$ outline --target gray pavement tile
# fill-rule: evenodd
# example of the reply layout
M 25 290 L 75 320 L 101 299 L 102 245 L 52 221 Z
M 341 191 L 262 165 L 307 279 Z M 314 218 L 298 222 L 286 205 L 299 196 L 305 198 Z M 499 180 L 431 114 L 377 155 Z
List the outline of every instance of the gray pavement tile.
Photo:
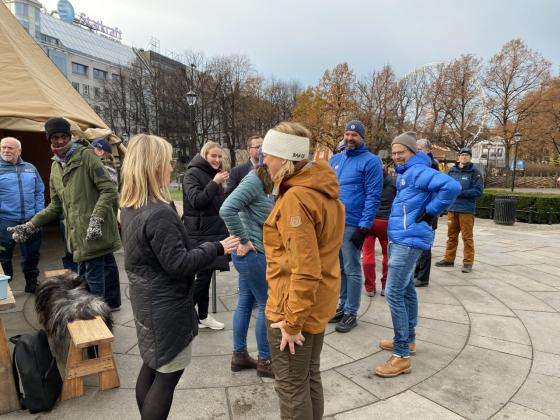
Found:
M 231 387 L 227 389 L 228 398 L 233 420 L 265 420 L 273 418 L 280 418 L 280 413 L 278 400 L 272 383 L 261 383 L 256 385 Z
M 560 291 L 557 291 L 553 292 L 531 292 L 532 295 L 539 299 L 543 301 L 547 304 L 552 307 L 557 311 L 560 312 Z
M 134 327 L 134 321 L 133 323 L 134 318 L 129 298 L 125 299 L 123 295 L 121 306 L 121 310 L 112 313 L 113 322 L 118 325 L 127 325 L 132 324 Z
M 335 416 L 335 420 L 367 420 L 374 419 L 385 420 L 402 419 L 406 418 L 413 419 L 426 419 L 459 420 L 464 418 L 431 401 L 411 391 L 407 391 L 388 399 L 371 404 L 364 407 L 352 410 Z
M 120 380 L 121 389 L 135 389 L 138 374 L 142 365 L 142 361 L 140 357 L 135 355 L 114 354 L 115 361 Z M 92 385 L 96 382 L 96 375 L 91 375 L 85 383 Z
M 535 351 L 533 360 L 532 371 L 533 373 L 551 376 L 560 377 L 560 355 L 553 354 Z
M 23 291 L 14 291 L 12 290 L 14 298 L 17 306 L 11 309 L 0 312 L 0 314 L 4 314 L 18 312 L 22 312 L 27 299 L 31 297 L 31 294 L 27 293 Z M 11 283 L 10 286 L 11 288 Z
M 522 384 L 529 370 L 531 361 L 520 357 L 479 348 L 467 346 L 451 364 L 427 380 L 412 388 L 417 393 L 469 419 L 485 419 L 496 412 L 508 402 L 510 398 Z
M 198 336 L 194 339 L 192 352 L 193 356 L 216 355 L 228 355 L 231 357 L 233 349 L 233 332 L 231 329 L 227 330 L 215 331 L 204 329 L 205 330 L 200 330 Z M 250 327 L 247 337 L 247 350 L 251 353 L 256 352 L 257 348 L 255 334 L 255 330 Z
M 513 265 L 515 266 L 505 267 L 503 268 L 506 270 L 514 273 L 523 275 L 530 279 L 532 279 L 542 284 L 554 287 L 560 287 L 560 276 L 546 273 L 530 267 L 522 265 Z
M 29 296 L 31 297 L 27 298 L 24 304 L 22 313 L 20 312 L 27 323 L 32 327 L 37 330 L 42 328 L 38 321 L 37 316 L 35 309 L 35 300 L 34 296 Z
M 470 313 L 471 327 L 471 335 L 476 335 L 486 337 L 496 338 L 507 341 L 523 344 L 530 346 L 531 342 L 526 329 L 520 320 L 516 318 L 501 316 L 474 313 Z
M 16 312 L 8 313 L 0 312 L 0 316 L 4 322 L 6 335 L 7 338 L 19 334 L 33 333 L 37 330 L 31 325 L 21 316 L 21 312 Z
M 219 299 L 224 307 L 229 311 L 234 311 L 236 308 L 238 301 L 238 294 L 234 294 L 236 295 L 220 296 L 219 295 Z
M 230 365 L 231 359 L 231 355 L 223 356 L 193 356 L 191 363 L 187 368 L 177 386 L 178 389 L 197 388 L 211 388 L 250 385 L 262 383 L 261 379 L 257 376 L 255 370 L 236 372 L 231 372 Z
M 335 371 L 333 370 L 321 373 L 323 386 L 325 406 L 324 411 L 324 415 L 331 415 L 377 401 L 376 397 L 364 389 Z
M 560 400 L 559 396 L 560 384 L 560 378 L 531 373 L 518 393 L 513 397 L 512 401 L 524 406 L 545 414 L 557 419 L 560 412 Z
M 492 277 L 501 280 L 505 283 L 509 284 L 521 290 L 528 292 L 532 292 L 537 291 L 537 292 L 558 291 L 554 286 L 550 286 L 544 283 L 538 281 L 524 274 L 519 274 L 512 272 L 508 271 L 504 272 L 497 275 L 492 275 Z
M 219 420 L 226 420 L 230 419 L 228 408 L 228 404 L 225 388 L 216 388 L 212 389 L 199 389 L 175 390 L 173 402 L 169 416 L 169 420 Z
M 336 350 L 350 357 L 355 360 L 368 356 L 379 351 L 378 342 L 383 339 L 393 336 L 393 330 L 387 328 L 365 322 L 358 321 L 358 325 L 354 329 L 347 333 L 340 333 L 336 332 L 325 337 L 325 342 Z
M 416 336 L 417 340 L 428 342 L 448 348 L 457 350 L 458 351 L 462 349 L 466 342 L 467 338 L 465 335 L 458 334 L 451 332 L 440 331 L 429 328 L 424 328 L 422 325 L 422 319 L 420 319 L 416 328 Z
M 130 350 L 136 345 L 138 341 L 136 333 L 136 328 L 133 328 L 117 325 L 113 329 L 113 333 L 115 337 L 112 346 L 113 352 L 119 354 L 127 353 Z
M 426 287 L 416 288 L 418 298 L 421 303 L 432 303 L 452 305 L 460 305 L 456 298 L 451 295 L 444 287 L 438 286 L 435 284 L 430 283 L 430 286 Z
M 527 267 L 542 272 L 556 276 L 560 276 L 560 258 L 558 258 L 557 249 L 552 252 L 554 252 L 554 256 L 548 259 L 547 263 L 543 264 L 528 264 Z M 551 262 L 554 262 L 555 265 L 550 265 Z
M 373 370 L 378 366 L 384 364 L 391 355 L 391 352 L 383 351 L 378 352 L 373 355 L 335 369 L 335 370 L 359 385 L 381 399 L 385 399 L 400 393 L 432 376 L 449 364 L 457 354 L 457 351 L 425 342 L 419 342 L 418 355 L 412 357 L 412 372 L 409 374 L 400 375 L 394 378 L 382 378 L 375 375 Z
M 539 412 L 520 405 L 515 403 L 510 402 L 502 409 L 495 415 L 490 420 L 510 420 L 515 419 L 548 420 L 552 418 Z
M 548 352 L 549 353 L 560 354 L 560 336 L 558 327 L 560 324 L 560 313 L 533 312 L 525 311 L 516 311 L 518 316 L 524 324 L 528 331 L 532 341 L 533 348 L 538 351 Z
M 448 286 L 447 289 L 464 305 L 465 309 L 469 312 L 498 315 L 514 316 L 510 309 L 487 292 L 475 286 Z
M 359 320 L 386 327 L 392 328 L 392 322 L 390 313 L 388 305 L 386 301 L 380 299 L 374 301 L 370 306 L 366 312 L 359 318 Z
M 463 308 L 455 305 L 446 305 L 430 303 L 419 303 L 419 315 L 420 317 L 453 322 L 465 324 L 469 324 L 469 320 L 467 315 Z
M 418 322 L 418 326 L 421 326 L 422 328 L 431 329 L 442 332 L 454 334 L 460 336 L 467 337 L 469 333 L 469 325 L 463 324 L 461 323 L 451 322 L 434 319 L 419 317 Z
M 530 345 L 526 345 L 500 339 L 471 334 L 469 338 L 468 344 L 473 346 L 505 353 L 529 359 L 532 359 L 532 348 Z
M 527 264 L 534 263 L 534 260 L 527 256 L 520 255 L 514 256 L 509 253 L 497 252 L 491 252 L 484 254 L 476 253 L 476 260 L 490 265 L 503 267 L 510 266 L 518 264 Z
M 354 360 L 352 358 L 338 351 L 326 343 L 324 343 L 321 354 L 321 358 L 320 367 L 321 371 L 325 371 L 351 362 Z

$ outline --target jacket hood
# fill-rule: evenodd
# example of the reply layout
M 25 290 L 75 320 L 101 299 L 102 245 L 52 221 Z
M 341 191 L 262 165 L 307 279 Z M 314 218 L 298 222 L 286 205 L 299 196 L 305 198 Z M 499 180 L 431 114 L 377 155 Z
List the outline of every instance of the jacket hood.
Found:
M 207 160 L 203 158 L 200 154 L 197 154 L 189 163 L 187 166 L 187 169 L 193 168 L 197 168 L 202 170 L 212 175 L 212 176 L 216 174 L 218 171 L 213 168 L 208 162 Z
M 426 166 L 431 167 L 431 158 L 426 154 L 422 152 L 418 152 L 412 157 L 402 165 L 398 165 L 395 169 L 397 173 L 401 174 L 414 165 L 422 165 Z
M 324 194 L 330 198 L 337 199 L 339 196 L 339 185 L 335 173 L 330 166 L 327 161 L 321 160 L 316 161 L 309 161 L 304 164 L 303 168 L 292 175 L 283 179 L 281 183 L 280 190 L 283 192 L 292 187 L 301 186 L 315 190 Z

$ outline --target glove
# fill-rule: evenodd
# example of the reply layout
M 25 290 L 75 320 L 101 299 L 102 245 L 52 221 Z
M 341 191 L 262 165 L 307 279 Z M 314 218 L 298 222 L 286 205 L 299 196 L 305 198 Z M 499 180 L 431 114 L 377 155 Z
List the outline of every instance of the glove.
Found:
M 420 216 L 415 219 L 416 223 L 419 223 L 423 221 L 427 223 L 431 226 L 436 218 L 436 216 L 433 216 L 428 213 L 424 211 Z
M 369 232 L 369 229 L 365 228 L 358 228 L 352 235 L 350 239 L 353 244 L 355 245 L 358 250 L 361 250 L 364 242 Z
M 102 236 L 102 225 L 104 221 L 101 217 L 96 216 L 92 216 L 90 219 L 86 234 L 86 241 L 90 241 L 100 239 Z
M 20 243 L 25 242 L 35 233 L 40 229 L 29 221 L 27 223 L 7 228 L 7 231 L 12 234 L 13 241 Z

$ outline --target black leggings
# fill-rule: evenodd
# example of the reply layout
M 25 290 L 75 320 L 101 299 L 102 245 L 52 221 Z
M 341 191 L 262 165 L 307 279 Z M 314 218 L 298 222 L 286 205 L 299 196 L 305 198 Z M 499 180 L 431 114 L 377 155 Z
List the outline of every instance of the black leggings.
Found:
M 167 419 L 172 403 L 175 388 L 183 373 L 183 370 L 170 373 L 161 373 L 151 368 L 144 363 L 139 374 L 136 385 L 136 399 L 142 420 L 163 420 Z
M 209 299 L 209 291 L 213 269 L 208 271 L 202 271 L 197 274 L 194 286 L 193 301 L 197 307 L 198 315 L 199 320 L 206 319 L 208 315 Z

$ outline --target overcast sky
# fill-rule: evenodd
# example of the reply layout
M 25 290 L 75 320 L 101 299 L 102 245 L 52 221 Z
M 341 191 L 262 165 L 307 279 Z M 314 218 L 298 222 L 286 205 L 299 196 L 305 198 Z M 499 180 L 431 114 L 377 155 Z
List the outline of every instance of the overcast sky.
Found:
M 102 0 L 70 0 L 77 14 L 84 11 L 91 19 L 102 20 L 106 26 L 117 26 L 123 31 L 123 43 L 140 48 L 149 48 L 152 36 L 160 40 L 160 52 L 171 50 L 180 53 L 189 49 L 203 52 L 207 57 L 240 53 L 249 57 L 256 70 L 265 77 L 273 76 L 286 80 L 299 80 L 303 85 L 316 84 L 325 70 L 346 61 L 359 77 L 390 63 L 400 77 L 423 64 L 446 61 L 468 52 L 488 60 L 505 42 L 518 36 L 532 48 L 539 51 L 552 63 L 554 74 L 558 74 L 560 66 L 560 1 L 554 0 L 294 0 Z M 48 10 L 56 9 L 57 0 L 42 0 Z

